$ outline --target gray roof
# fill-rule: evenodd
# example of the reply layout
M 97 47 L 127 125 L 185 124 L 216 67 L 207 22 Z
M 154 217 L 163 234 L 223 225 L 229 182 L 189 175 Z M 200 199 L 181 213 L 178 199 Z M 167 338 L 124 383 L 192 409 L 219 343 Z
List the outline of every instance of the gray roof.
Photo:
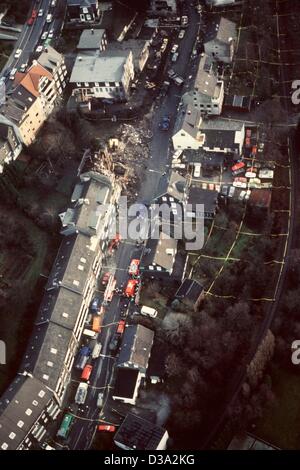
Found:
M 188 204 L 204 204 L 204 213 L 214 213 L 216 209 L 218 193 L 217 191 L 203 189 L 197 186 L 191 185 L 189 189 Z
M 212 69 L 213 65 L 213 61 L 211 57 L 205 53 L 202 53 L 201 56 L 198 69 L 201 69 L 207 72 L 210 72 Z
M 233 131 L 241 131 L 244 127 L 245 126 L 243 122 L 219 118 L 214 118 L 216 119 L 203 119 L 200 125 L 201 132 L 202 131 L 208 130 Z
M 217 85 L 218 81 L 217 77 L 213 74 L 207 72 L 202 69 L 199 68 L 195 79 L 194 86 L 194 87 L 198 92 L 210 97 L 217 97 L 218 95 Z
M 199 127 L 201 123 L 202 118 L 201 113 L 194 108 L 190 103 L 182 108 L 182 110 L 178 113 L 177 118 L 175 123 L 173 135 L 182 130 L 188 134 L 195 139 L 201 140 L 201 132 L 199 132 Z
M 72 331 L 54 323 L 51 318 L 51 321 L 48 326 L 46 334 L 39 352 L 37 361 L 33 370 L 33 375 L 46 385 L 52 389 L 56 388 L 58 380 L 62 373 L 65 367 L 65 363 L 68 350 L 72 351 L 72 347 L 70 347 L 70 343 L 73 343 L 73 351 L 74 355 L 77 345 L 77 341 L 76 341 Z
M 81 175 L 81 182 L 75 186 L 71 199 L 71 202 L 73 202 L 74 206 L 66 211 L 62 220 L 63 225 L 62 234 L 68 228 L 73 228 L 80 232 L 91 236 L 97 234 L 102 227 L 102 218 L 104 217 L 106 210 L 104 205 L 110 202 L 111 188 L 111 181 L 106 176 L 93 172 L 88 172 Z
M 171 171 L 170 175 L 163 175 L 160 179 L 156 197 L 156 200 L 162 196 L 167 195 L 172 197 L 179 202 L 183 202 L 186 196 L 186 192 L 187 182 L 186 178 L 174 171 Z
M 52 397 L 51 392 L 38 380 L 29 376 L 24 376 L 18 375 L 14 381 L 10 384 L 9 388 L 1 398 L 0 405 L 0 450 L 14 450 L 20 445 Z
M 125 418 L 114 438 L 116 445 L 120 444 L 134 450 L 155 450 L 159 445 L 166 432 L 165 429 L 143 418 L 132 413 L 128 413 Z
M 62 55 L 56 51 L 53 47 L 47 45 L 47 49 L 43 51 L 40 55 L 38 59 L 38 63 L 48 70 L 48 71 L 52 73 L 55 72 L 58 67 L 63 63 L 64 59 Z
M 78 54 L 70 78 L 70 83 L 85 82 L 89 83 L 100 82 L 119 82 L 122 80 L 124 72 L 124 66 L 130 51 L 122 55 L 122 54 L 111 56 L 83 55 Z
M 153 331 L 139 324 L 135 325 L 130 325 L 126 328 L 122 338 L 122 342 L 119 355 L 117 361 L 117 366 L 122 367 L 127 364 L 133 368 L 135 364 L 141 372 L 146 372 L 149 359 L 153 342 L 154 335 Z
M 28 91 L 21 85 L 17 85 L 12 92 L 7 95 L 7 99 L 5 104 L 1 108 L 1 113 L 14 123 L 16 124 L 20 122 L 26 112 L 26 109 L 30 108 L 37 98 Z
M 211 23 L 210 27 L 207 33 L 205 42 L 212 40 L 217 40 L 224 44 L 228 44 L 232 42 L 232 40 L 236 39 L 237 35 L 237 31 L 235 23 L 223 17 L 221 17 L 219 21 L 215 23 Z
M 82 31 L 79 42 L 77 46 L 77 49 L 82 50 L 91 50 L 95 49 L 95 50 L 99 49 L 101 43 L 104 35 L 105 33 L 105 29 L 86 29 Z
M 161 232 L 159 240 L 158 240 L 152 263 L 154 263 L 168 271 L 171 271 L 173 267 L 173 256 L 177 251 L 178 240 L 171 238 L 163 232 Z M 172 250 L 172 255 L 167 252 Z

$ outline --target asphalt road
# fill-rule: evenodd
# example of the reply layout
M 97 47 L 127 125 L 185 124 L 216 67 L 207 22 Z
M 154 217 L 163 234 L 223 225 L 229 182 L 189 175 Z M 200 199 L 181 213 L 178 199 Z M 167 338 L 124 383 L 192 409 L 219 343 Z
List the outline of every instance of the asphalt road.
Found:
M 86 408 L 85 412 L 75 413 L 77 417 L 69 436 L 65 444 L 71 449 L 88 449 L 91 444 L 99 418 L 112 424 L 117 424 L 121 418 L 116 415 L 115 423 L 111 418 L 111 400 L 109 396 L 111 379 L 112 379 L 115 357 L 110 354 L 109 343 L 116 329 L 116 324 L 120 318 L 120 297 L 116 294 L 105 313 L 102 330 L 99 338 L 102 345 L 101 355 L 99 359 L 95 361 L 90 381 L 89 391 L 85 404 Z M 168 168 L 169 148 L 178 105 L 182 94 L 186 89 L 188 85 L 179 88 L 175 85 L 171 85 L 168 94 L 157 110 L 153 122 L 153 136 L 150 146 L 151 156 L 142 187 L 136 201 L 150 202 L 156 193 L 160 177 Z M 197 59 L 191 59 L 191 53 L 194 46 L 199 27 L 199 18 L 194 8 L 190 7 L 189 17 L 190 21 L 184 39 L 176 41 L 180 44 L 179 52 L 180 54 L 175 67 L 170 64 L 168 68 L 173 68 L 184 78 L 188 78 L 196 67 L 195 63 Z M 123 241 L 116 253 L 116 272 L 117 286 L 127 281 L 128 277 L 127 271 L 131 258 L 139 258 L 142 250 L 137 248 L 134 242 Z M 171 116 L 171 125 L 168 131 L 160 131 L 157 126 L 165 113 Z M 104 391 L 104 406 L 100 415 L 96 405 L 98 391 Z M 109 414 L 110 420 L 106 419 Z
M 26 23 L 23 25 L 23 29 L 12 53 L 1 73 L 2 76 L 14 68 L 18 68 L 19 69 L 22 64 L 29 63 L 34 57 L 37 46 L 43 43 L 40 39 L 43 32 L 53 29 L 54 31 L 54 42 L 56 37 L 60 32 L 63 25 L 64 18 L 54 18 L 56 9 L 66 5 L 66 0 L 58 0 L 55 8 L 51 7 L 51 0 L 38 0 L 33 3 L 27 18 L 29 18 L 33 9 L 38 10 L 43 9 L 43 16 L 37 16 L 34 22 L 31 26 Z M 13 81 L 8 78 L 6 81 L 6 88 L 8 92 L 12 87 Z M 48 11 L 54 16 L 51 23 L 46 23 L 46 18 Z M 15 51 L 20 48 L 23 52 L 19 58 L 14 58 Z

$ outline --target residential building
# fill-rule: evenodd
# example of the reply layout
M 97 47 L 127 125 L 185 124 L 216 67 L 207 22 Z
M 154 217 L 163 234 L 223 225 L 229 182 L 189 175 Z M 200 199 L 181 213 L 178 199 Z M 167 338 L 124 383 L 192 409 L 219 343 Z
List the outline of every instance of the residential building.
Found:
M 10 121 L 4 116 L 0 114 L 0 173 L 3 173 L 4 165 L 9 163 L 17 158 L 21 152 L 22 148 L 22 144 L 21 137 L 18 130 L 17 126 Z
M 205 53 L 212 57 L 216 61 L 230 64 L 232 61 L 234 52 L 234 48 L 237 37 L 237 31 L 235 23 L 223 17 L 222 16 L 218 22 L 212 22 L 208 28 L 204 44 L 204 49 Z
M 45 288 L 45 293 L 38 313 L 32 338 L 23 361 L 22 370 L 29 372 L 52 390 L 58 404 L 61 405 L 66 389 L 69 384 L 74 357 L 79 346 L 80 339 L 86 320 L 97 277 L 101 269 L 102 260 L 105 249 L 109 243 L 108 234 L 114 211 L 115 204 L 120 194 L 120 188 L 114 179 L 112 174 L 110 178 L 94 172 L 89 172 L 81 175 L 79 184 L 75 187 L 72 197 L 73 207 L 65 213 L 61 215 L 63 239 Z
M 128 39 L 123 41 L 115 41 L 110 43 L 104 55 L 108 55 L 121 53 L 123 54 L 128 52 L 126 51 L 131 51 L 133 56 L 134 71 L 137 74 L 143 71 L 150 54 L 150 41 L 141 39 Z
M 184 94 L 182 100 L 185 106 L 186 105 L 190 104 L 203 115 L 220 115 L 222 111 L 222 107 L 224 99 L 224 84 L 223 80 L 219 80 L 212 70 L 211 63 L 207 68 L 208 57 L 205 53 L 201 58 L 195 80 L 191 90 Z
M 202 120 L 200 111 L 190 104 L 188 104 L 178 113 L 174 128 L 174 131 L 172 139 L 174 148 L 175 150 L 182 149 L 191 149 L 196 150 L 202 148 L 205 140 L 205 135 L 201 132 L 200 127 Z
M 46 119 L 45 111 L 41 97 L 37 95 L 33 87 L 31 92 L 21 85 L 17 85 L 7 99 L 5 104 L 1 108 L 1 113 L 17 127 L 23 144 L 28 146 L 33 143 L 39 130 Z
M 99 12 L 100 14 L 99 5 L 99 0 L 67 0 L 67 21 L 71 23 L 92 23 L 96 22 L 99 18 Z
M 53 394 L 45 384 L 30 375 L 20 375 L 19 373 L 6 391 L 1 397 L 0 406 L 0 450 L 22 450 L 38 448 L 40 443 L 46 434 L 46 424 L 55 420 L 60 410 L 58 406 L 53 400 Z
M 228 120 L 220 118 L 214 119 L 203 119 L 200 126 L 200 130 L 205 136 L 203 147 L 203 151 L 228 154 L 233 154 L 237 156 L 241 155 L 245 137 L 245 124 L 240 121 Z
M 188 201 L 189 209 L 187 213 L 187 216 L 195 220 L 200 219 L 200 220 L 207 219 L 213 219 L 216 213 L 218 196 L 218 191 L 212 190 L 207 190 L 192 184 L 189 189 Z M 203 208 L 199 207 L 199 206 L 203 205 Z
M 113 399 L 134 405 L 135 404 L 141 382 L 145 378 L 154 337 L 154 332 L 151 330 L 141 325 L 137 324 L 135 325 L 129 325 L 125 330 L 123 336 L 119 355 L 117 359 L 116 376 L 113 394 Z
M 167 446 L 167 442 L 169 437 L 167 430 L 133 413 L 128 413 L 125 418 L 114 437 L 114 441 L 117 446 L 124 450 L 144 450 L 148 451 L 153 450 L 165 450 Z
M 157 238 L 149 238 L 144 253 L 141 264 L 142 267 L 143 277 L 155 279 L 163 279 L 165 280 L 174 278 L 175 270 L 175 264 L 178 246 L 178 240 L 171 238 L 171 234 L 164 232 L 162 228 Z
M 169 175 L 164 175 L 160 178 L 157 192 L 155 197 L 155 201 L 160 204 L 165 203 L 171 206 L 172 203 L 176 203 L 185 204 L 187 197 L 187 188 L 188 184 L 186 178 L 174 171 L 171 171 Z
M 204 298 L 205 294 L 203 286 L 197 281 L 192 279 L 187 278 L 183 280 L 183 281 L 178 289 L 175 294 L 173 303 L 175 307 L 178 303 L 182 309 L 183 306 L 186 309 L 197 311 L 201 303 Z
M 232 153 L 237 155 L 241 154 L 245 135 L 245 124 L 239 121 L 231 121 L 219 118 L 215 119 L 203 119 L 200 112 L 195 109 L 192 105 L 187 105 L 179 113 L 176 120 L 174 128 L 174 133 L 172 138 L 174 150 L 185 149 L 197 150 L 202 149 L 208 152 Z
M 68 74 L 63 55 L 59 53 L 53 48 L 51 46 L 47 46 L 47 49 L 44 50 L 38 58 L 37 61 L 43 68 L 50 72 L 53 77 L 54 81 L 55 93 L 57 99 L 61 96 L 67 84 L 67 76 Z
M 150 10 L 151 14 L 155 14 L 165 16 L 173 15 L 177 13 L 177 4 L 176 0 L 151 0 L 150 3 Z
M 244 112 L 249 112 L 251 107 L 251 101 L 252 101 L 250 96 L 232 95 L 227 95 L 225 96 L 224 105 L 224 109 L 237 111 Z
M 77 46 L 77 50 L 81 53 L 93 51 L 97 51 L 101 52 L 105 50 L 107 46 L 107 37 L 105 29 L 95 29 L 84 29 L 81 34 L 79 42 Z
M 126 51 L 107 56 L 91 55 L 78 55 L 75 62 L 70 79 L 70 83 L 73 88 L 73 94 L 78 102 L 85 102 L 89 101 L 93 98 L 100 99 L 112 99 L 115 101 L 126 101 L 129 95 L 130 87 L 132 81 L 134 77 L 134 73 L 133 56 L 131 51 Z

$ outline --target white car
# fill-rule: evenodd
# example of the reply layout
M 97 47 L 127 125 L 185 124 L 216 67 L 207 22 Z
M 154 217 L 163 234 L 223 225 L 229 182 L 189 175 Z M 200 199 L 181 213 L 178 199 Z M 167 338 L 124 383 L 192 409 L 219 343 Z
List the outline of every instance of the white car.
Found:
M 27 67 L 27 63 L 23 63 L 25 64 L 22 64 L 20 68 L 20 72 L 25 72 L 25 71 Z
M 22 53 L 22 49 L 17 49 L 14 55 L 15 58 L 19 58 L 20 57 Z
M 173 54 L 177 52 L 179 45 L 178 44 L 174 44 L 172 47 L 171 52 Z
M 52 39 L 54 34 L 54 30 L 52 29 L 50 29 L 48 36 L 49 39 Z
M 185 30 L 180 30 L 178 37 L 178 39 L 183 39 L 183 38 L 185 35 Z
M 41 9 L 38 11 L 38 15 L 39 17 L 43 16 L 43 12 L 44 14 L 43 9 Z
M 244 190 L 243 189 L 240 193 L 239 198 L 240 201 L 243 201 L 244 200 L 246 195 L 246 191 Z
M 199 162 L 197 165 L 197 162 L 194 166 L 194 170 L 193 175 L 195 178 L 199 178 L 201 175 L 201 165 Z
M 10 72 L 9 78 L 12 80 L 13 80 L 17 71 L 17 68 L 13 68 Z
M 177 61 L 179 55 L 178 52 L 176 52 L 172 55 L 172 59 L 171 59 L 173 63 Z
M 39 53 L 43 51 L 43 47 L 44 46 L 40 45 L 36 48 L 36 52 Z
M 43 33 L 41 37 L 42 40 L 46 40 L 48 35 L 48 32 L 47 31 Z
M 52 14 L 48 14 L 46 18 L 46 22 L 49 23 L 51 23 L 52 19 Z

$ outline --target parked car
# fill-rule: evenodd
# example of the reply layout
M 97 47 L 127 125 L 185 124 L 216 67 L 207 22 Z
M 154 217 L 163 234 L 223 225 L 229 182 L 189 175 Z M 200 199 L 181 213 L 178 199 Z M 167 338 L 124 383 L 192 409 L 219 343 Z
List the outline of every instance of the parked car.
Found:
M 46 18 L 46 22 L 49 23 L 53 22 L 52 21 L 52 14 L 48 14 Z
M 42 34 L 41 38 L 42 40 L 46 40 L 48 35 L 48 32 L 46 31 Z
M 103 404 L 104 395 L 103 392 L 99 392 L 97 400 L 97 406 L 98 408 L 102 408 Z
M 84 382 L 80 382 L 77 389 L 75 397 L 75 403 L 76 403 L 80 405 L 84 404 L 86 399 L 88 388 L 88 384 Z
M 164 115 L 160 123 L 159 124 L 159 129 L 165 131 L 169 130 L 170 126 L 170 116 Z
M 194 170 L 193 175 L 195 178 L 199 178 L 201 175 L 201 163 L 195 163 L 194 166 Z
M 14 55 L 14 58 L 19 58 L 20 57 L 22 53 L 22 49 L 17 49 Z
M 43 9 L 41 9 L 38 11 L 38 15 L 39 17 L 43 16 L 43 12 L 44 14 Z
M 43 47 L 44 46 L 40 45 L 36 48 L 36 52 L 39 53 L 43 51 Z
M 17 72 L 17 68 L 12 68 L 14 69 L 11 69 L 9 77 L 12 81 L 14 79 Z
M 171 59 L 173 63 L 176 62 L 179 56 L 179 53 L 177 52 L 175 53 L 173 53 L 172 58 L 173 59 Z
M 116 431 L 116 427 L 112 425 L 98 425 L 98 431 L 100 431 L 115 432 Z
M 246 191 L 244 190 L 243 189 L 240 193 L 239 198 L 240 201 L 243 201 L 244 200 L 246 195 Z
M 112 338 L 109 344 L 109 349 L 112 353 L 117 351 L 119 345 L 120 337 L 119 335 L 115 334 Z
M 174 44 L 172 47 L 171 52 L 172 54 L 176 53 L 179 47 L 179 45 L 178 44 Z
M 23 63 L 20 67 L 20 72 L 22 72 L 22 73 L 26 71 L 27 65 L 27 63 Z
M 148 317 L 156 318 L 158 314 L 157 310 L 156 310 L 153 308 L 149 307 L 145 305 L 143 305 L 140 311 L 141 315 L 150 316 Z
M 183 38 L 185 34 L 185 30 L 181 29 L 183 30 L 180 30 L 178 37 L 178 39 L 183 39 Z
M 235 188 L 234 186 L 230 186 L 228 194 L 228 197 L 231 198 L 234 196 L 235 192 Z
M 247 187 L 247 179 L 244 177 L 237 177 L 234 179 L 233 186 L 236 187 L 246 189 Z
M 48 39 L 52 39 L 54 34 L 54 30 L 52 29 L 49 30 Z
M 221 190 L 221 197 L 227 197 L 228 195 L 228 189 L 229 189 L 228 185 L 222 185 Z

